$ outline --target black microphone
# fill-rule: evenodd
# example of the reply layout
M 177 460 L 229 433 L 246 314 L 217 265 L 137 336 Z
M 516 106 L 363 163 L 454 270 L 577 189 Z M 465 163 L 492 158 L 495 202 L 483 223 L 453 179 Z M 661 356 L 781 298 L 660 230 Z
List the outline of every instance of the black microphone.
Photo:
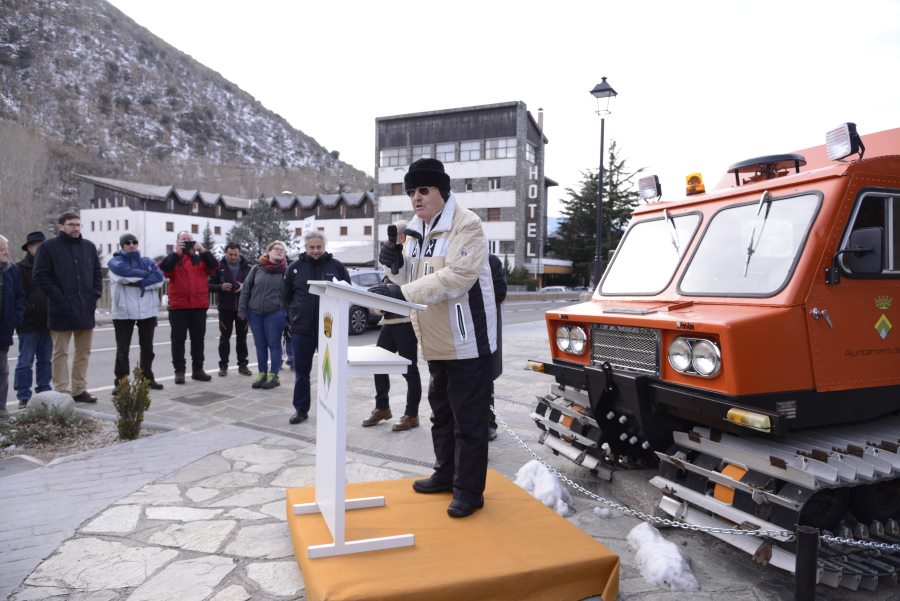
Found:
M 397 237 L 398 233 L 397 226 L 393 224 L 387 226 L 388 241 L 395 249 L 397 245 Z M 396 260 L 391 267 L 392 274 L 397 275 L 399 272 L 399 267 Z

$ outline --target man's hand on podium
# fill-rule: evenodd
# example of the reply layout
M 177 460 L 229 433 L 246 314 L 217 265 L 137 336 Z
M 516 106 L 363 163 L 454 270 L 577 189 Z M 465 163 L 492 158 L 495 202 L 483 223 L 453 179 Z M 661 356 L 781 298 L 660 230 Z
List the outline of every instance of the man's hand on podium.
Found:
M 404 301 L 407 301 L 401 290 L 400 286 L 392 283 L 384 283 L 373 286 L 368 289 L 368 292 L 393 298 Z

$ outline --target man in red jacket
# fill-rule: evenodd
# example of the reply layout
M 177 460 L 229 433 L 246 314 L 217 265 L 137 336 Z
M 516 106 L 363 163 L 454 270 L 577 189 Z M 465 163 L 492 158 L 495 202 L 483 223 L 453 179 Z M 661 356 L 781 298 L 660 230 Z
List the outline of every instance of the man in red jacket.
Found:
M 204 370 L 204 343 L 209 296 L 208 277 L 215 274 L 218 266 L 215 256 L 200 243 L 194 240 L 189 232 L 183 231 L 178 234 L 175 249 L 160 264 L 160 268 L 169 280 L 168 293 L 172 359 L 175 372 L 175 384 L 184 384 L 186 367 L 185 352 L 185 342 L 189 332 L 191 341 L 192 379 L 202 381 L 208 381 L 212 378 Z

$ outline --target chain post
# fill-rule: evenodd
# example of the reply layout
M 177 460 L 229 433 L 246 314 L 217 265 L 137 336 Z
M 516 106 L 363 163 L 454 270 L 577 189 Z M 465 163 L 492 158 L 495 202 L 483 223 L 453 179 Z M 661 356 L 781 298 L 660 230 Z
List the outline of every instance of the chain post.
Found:
M 794 601 L 815 601 L 819 532 L 813 527 L 798 525 L 796 532 L 796 545 L 794 587 Z

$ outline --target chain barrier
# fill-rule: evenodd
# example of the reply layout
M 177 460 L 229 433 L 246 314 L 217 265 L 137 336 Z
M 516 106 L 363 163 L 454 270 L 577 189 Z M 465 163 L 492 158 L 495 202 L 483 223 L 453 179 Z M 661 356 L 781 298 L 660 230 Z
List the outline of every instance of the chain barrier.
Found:
M 504 428 L 507 433 L 535 459 L 559 479 L 571 488 L 601 504 L 627 515 L 655 525 L 706 533 L 744 536 L 782 538 L 788 541 L 796 539 L 794 533 L 786 530 L 747 530 L 734 528 L 706 527 L 667 518 L 656 517 L 628 507 L 594 493 L 572 480 L 550 465 L 530 448 L 506 423 L 492 406 L 491 410 L 498 425 Z M 495 400 L 507 400 L 499 395 L 495 395 Z
M 864 540 L 848 539 L 826 534 L 820 534 L 820 540 L 824 542 L 841 545 L 886 551 L 900 552 L 900 545 L 896 544 L 880 543 L 880 542 Z

